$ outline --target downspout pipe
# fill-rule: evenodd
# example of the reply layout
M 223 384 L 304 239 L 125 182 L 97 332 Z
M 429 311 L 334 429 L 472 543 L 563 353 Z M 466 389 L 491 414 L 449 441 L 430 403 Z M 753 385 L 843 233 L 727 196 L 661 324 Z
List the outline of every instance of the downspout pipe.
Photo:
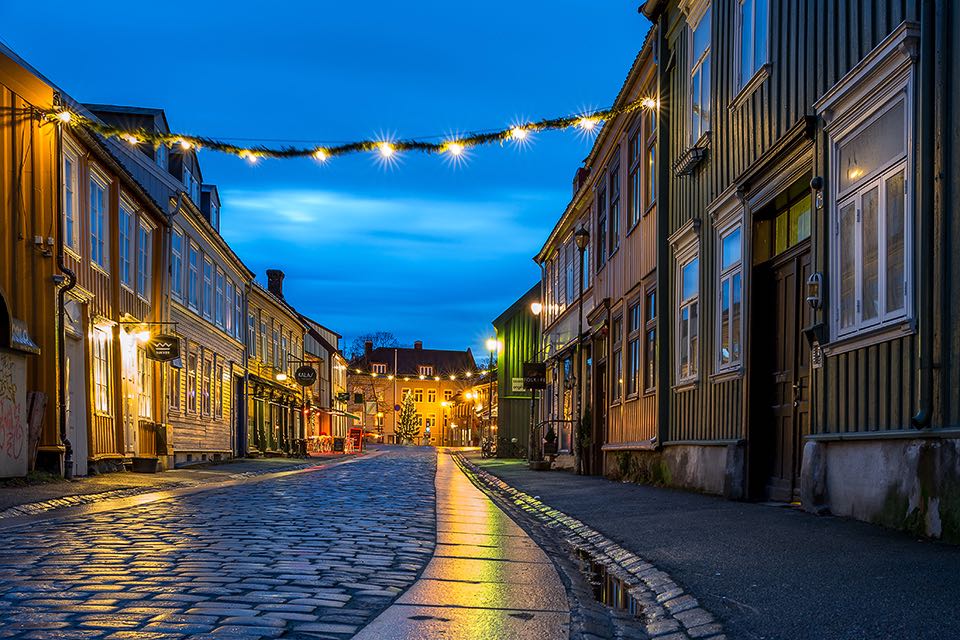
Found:
M 932 421 L 933 403 L 934 314 L 936 313 L 933 284 L 934 272 L 934 219 L 937 214 L 935 193 L 942 185 L 942 145 L 937 145 L 936 136 L 940 124 L 934 119 L 938 114 L 934 103 L 938 93 L 936 85 L 937 54 L 936 45 L 944 25 L 937 26 L 935 3 L 923 3 L 920 23 L 919 88 L 918 96 L 920 155 L 918 165 L 920 173 L 917 182 L 918 197 L 916 205 L 918 270 L 916 277 L 918 292 L 917 306 L 919 374 L 918 409 L 911 421 L 913 427 L 919 429 L 930 427 Z
M 65 311 L 65 299 L 68 292 L 75 288 L 77 281 L 76 274 L 65 264 L 64 241 L 63 196 L 63 124 L 57 120 L 56 149 L 57 179 L 55 200 L 57 204 L 55 215 L 57 219 L 57 266 L 60 272 L 66 276 L 66 284 L 57 289 L 57 332 L 56 336 L 57 378 L 57 409 L 59 425 L 59 438 L 64 448 L 63 477 L 70 481 L 73 477 L 73 448 L 67 434 L 67 421 L 65 348 L 66 342 Z

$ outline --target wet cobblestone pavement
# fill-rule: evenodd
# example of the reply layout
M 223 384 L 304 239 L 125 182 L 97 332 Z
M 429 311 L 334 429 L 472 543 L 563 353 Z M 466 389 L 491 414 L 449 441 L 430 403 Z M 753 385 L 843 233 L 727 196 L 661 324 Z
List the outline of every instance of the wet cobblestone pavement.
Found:
M 349 638 L 409 587 L 429 560 L 435 547 L 435 454 L 432 449 L 388 450 L 375 456 L 306 473 L 208 491 L 86 516 L 34 523 L 3 532 L 0 542 L 0 637 L 35 638 L 326 637 Z

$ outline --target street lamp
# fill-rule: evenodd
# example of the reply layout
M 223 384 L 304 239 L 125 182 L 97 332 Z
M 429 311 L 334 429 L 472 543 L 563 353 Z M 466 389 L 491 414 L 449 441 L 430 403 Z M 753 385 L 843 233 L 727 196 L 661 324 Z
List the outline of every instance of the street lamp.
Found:
M 583 453 L 581 439 L 579 435 L 582 419 L 582 379 L 584 375 L 582 357 L 583 321 L 583 310 L 584 266 L 584 253 L 590 241 L 590 235 L 585 227 L 581 227 L 574 233 L 574 239 L 579 252 L 580 273 L 579 286 L 578 332 L 576 347 L 577 372 L 576 377 L 577 382 L 576 395 L 576 422 L 574 426 L 574 436 L 576 460 L 575 471 L 578 475 L 583 473 Z
M 531 313 L 535 316 L 539 316 L 542 311 L 542 304 L 539 302 L 533 302 L 530 306 Z
M 499 346 L 499 341 L 495 338 L 491 338 L 486 341 L 486 346 L 490 354 L 488 362 L 488 374 L 490 374 L 488 404 L 488 438 L 491 437 L 493 424 L 492 415 L 492 401 L 493 393 L 494 371 L 494 358 Z

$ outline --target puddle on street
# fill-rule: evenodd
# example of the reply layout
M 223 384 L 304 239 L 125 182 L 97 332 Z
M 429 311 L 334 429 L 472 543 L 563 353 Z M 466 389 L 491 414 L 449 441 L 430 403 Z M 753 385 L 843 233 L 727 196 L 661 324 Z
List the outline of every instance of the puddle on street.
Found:
M 592 588 L 594 598 L 599 602 L 609 607 L 627 612 L 634 617 L 641 618 L 644 612 L 642 606 L 629 592 L 631 585 L 617 577 L 610 575 L 605 566 L 592 560 L 588 554 L 582 550 L 577 552 L 581 572 L 587 579 Z

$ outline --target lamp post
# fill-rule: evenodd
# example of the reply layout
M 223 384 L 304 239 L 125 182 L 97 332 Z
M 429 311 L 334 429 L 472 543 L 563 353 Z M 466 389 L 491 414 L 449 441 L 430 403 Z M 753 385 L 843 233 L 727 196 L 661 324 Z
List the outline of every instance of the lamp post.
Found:
M 493 386 L 494 380 L 494 359 L 495 355 L 498 350 L 499 343 L 496 338 L 487 339 L 486 346 L 490 354 L 488 362 L 488 374 L 490 377 L 488 395 L 488 417 L 487 438 L 491 437 L 492 433 L 493 420 L 492 411 Z
M 576 385 L 576 422 L 574 428 L 576 462 L 575 465 L 577 474 L 582 474 L 584 469 L 582 444 L 579 432 L 581 427 L 582 415 L 582 378 L 584 374 L 582 358 L 583 323 L 583 298 L 585 265 L 584 264 L 584 253 L 590 241 L 590 235 L 585 227 L 581 227 L 574 234 L 575 242 L 579 252 L 580 274 L 579 285 L 578 332 L 576 346 L 577 380 Z

